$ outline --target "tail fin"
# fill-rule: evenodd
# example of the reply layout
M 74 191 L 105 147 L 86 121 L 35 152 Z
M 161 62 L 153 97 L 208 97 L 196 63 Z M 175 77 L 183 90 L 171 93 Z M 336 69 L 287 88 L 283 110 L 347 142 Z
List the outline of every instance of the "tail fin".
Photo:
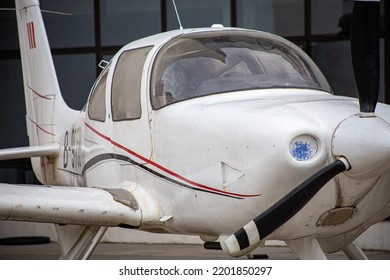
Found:
M 69 115 L 75 112 L 67 106 L 62 98 L 55 70 L 38 0 L 15 0 L 16 6 L 17 20 L 21 54 L 25 95 L 26 109 L 27 114 L 26 119 L 30 145 L 35 146 L 41 145 L 52 142 L 58 141 L 59 134 L 64 132 L 64 126 L 69 126 L 63 122 L 72 119 Z
M 69 108 L 62 98 L 47 37 L 38 0 L 15 0 L 21 55 L 26 107 L 26 117 L 27 129 L 30 146 L 36 146 L 37 151 L 43 150 L 52 154 L 59 153 L 52 150 L 53 144 L 59 147 L 58 142 L 62 142 L 63 137 L 65 130 L 70 128 L 77 116 L 77 112 Z M 43 183 L 51 182 L 52 171 L 54 162 L 44 157 L 35 157 L 31 159 L 34 172 L 39 181 Z M 6 152 L 13 156 L 16 151 Z M 24 153 L 26 156 L 30 153 Z

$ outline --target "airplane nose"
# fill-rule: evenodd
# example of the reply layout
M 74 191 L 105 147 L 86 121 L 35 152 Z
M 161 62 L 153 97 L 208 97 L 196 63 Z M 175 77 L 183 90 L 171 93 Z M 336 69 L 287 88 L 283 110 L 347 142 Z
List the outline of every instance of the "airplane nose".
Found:
M 351 169 L 344 173 L 347 175 L 357 179 L 367 179 L 373 177 L 379 176 L 388 169 L 390 168 L 390 125 L 382 119 L 378 117 L 372 116 L 367 117 L 359 115 L 353 115 L 341 122 L 335 130 L 332 141 L 332 152 L 335 157 L 344 156 L 350 163 Z

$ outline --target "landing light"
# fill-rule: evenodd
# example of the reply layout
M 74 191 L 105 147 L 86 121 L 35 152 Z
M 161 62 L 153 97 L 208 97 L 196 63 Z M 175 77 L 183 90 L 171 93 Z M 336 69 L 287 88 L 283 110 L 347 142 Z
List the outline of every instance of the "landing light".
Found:
M 309 135 L 300 135 L 292 140 L 289 145 L 289 147 L 290 153 L 293 158 L 298 161 L 305 161 L 310 159 L 314 157 L 316 154 L 318 150 L 318 145 L 317 140 L 313 137 Z

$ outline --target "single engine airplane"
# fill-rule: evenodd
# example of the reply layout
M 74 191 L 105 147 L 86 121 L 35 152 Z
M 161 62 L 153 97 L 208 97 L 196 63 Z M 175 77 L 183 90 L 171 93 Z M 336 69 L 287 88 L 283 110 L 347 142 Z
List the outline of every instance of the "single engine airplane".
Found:
M 377 103 L 379 83 L 379 1 L 355 1 L 353 14 L 352 55 L 359 99 L 335 96 L 321 71 L 301 49 L 281 37 L 258 31 L 214 25 L 210 28 L 185 29 L 175 30 L 141 39 L 124 46 L 105 67 L 93 86 L 87 103 L 81 111 L 70 110 L 62 98 L 41 14 L 38 0 L 15 0 L 25 92 L 27 130 L 31 146 L 0 150 L 0 159 L 31 158 L 35 175 L 43 185 L 37 186 L 0 184 L 0 220 L 6 220 L 55 223 L 63 259 L 88 259 L 108 227 L 120 227 L 152 232 L 201 236 L 206 248 L 217 246 L 229 255 L 235 257 L 247 256 L 267 240 L 283 240 L 302 259 L 326 259 L 325 254 L 342 250 L 352 259 L 366 259 L 365 255 L 355 242 L 356 238 L 372 225 L 390 216 L 390 106 Z

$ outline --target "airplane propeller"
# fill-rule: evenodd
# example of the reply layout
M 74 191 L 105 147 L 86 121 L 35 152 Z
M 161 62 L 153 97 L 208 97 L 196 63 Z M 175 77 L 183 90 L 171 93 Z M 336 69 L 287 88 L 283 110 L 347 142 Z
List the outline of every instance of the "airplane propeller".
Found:
M 258 216 L 242 228 L 237 231 L 227 239 L 221 243 L 222 249 L 231 256 L 242 256 L 249 252 L 257 246 L 259 242 L 285 223 L 304 207 L 325 184 L 338 174 L 349 169 L 349 164 L 345 159 L 341 158 L 323 168 L 314 174 L 286 195 L 267 210 Z
M 355 78 L 359 96 L 360 110 L 363 113 L 374 113 L 378 99 L 380 79 L 379 60 L 379 30 L 380 8 L 380 0 L 369 1 L 355 1 L 352 15 L 351 48 L 352 60 Z
M 338 174 L 351 169 L 355 162 L 351 164 L 345 157 L 339 157 L 336 161 L 321 169 L 295 188 L 264 212 L 223 241 L 221 243 L 222 249 L 231 256 L 242 256 L 251 252 L 260 242 L 290 219 L 306 205 L 315 195 L 319 190 Z M 379 34 L 380 0 L 355 0 L 352 18 L 351 47 L 353 68 L 358 91 L 361 116 L 373 117 L 378 99 L 380 78 L 379 71 Z M 369 133 L 371 132 L 371 124 L 362 124 L 362 129 Z M 367 169 L 367 164 L 355 164 L 358 171 Z M 348 134 L 349 130 L 343 127 L 337 135 L 341 135 Z M 345 147 L 344 143 L 340 144 L 336 142 L 333 152 L 340 147 Z M 375 158 L 373 162 L 377 162 L 382 160 Z M 359 144 L 351 146 L 359 146 Z M 386 165 L 385 168 L 390 167 Z

